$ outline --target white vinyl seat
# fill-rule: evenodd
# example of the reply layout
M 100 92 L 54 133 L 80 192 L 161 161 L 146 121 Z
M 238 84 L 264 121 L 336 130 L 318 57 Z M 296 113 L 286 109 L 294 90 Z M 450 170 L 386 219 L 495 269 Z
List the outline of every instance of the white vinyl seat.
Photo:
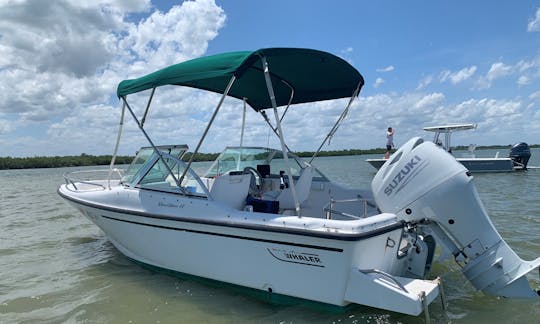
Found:
M 295 183 L 295 189 L 297 198 L 300 205 L 301 205 L 306 201 L 309 196 L 311 189 L 312 178 L 313 172 L 313 167 L 310 166 L 303 169 L 300 174 L 299 178 Z M 270 200 L 275 200 L 279 201 L 279 208 L 283 210 L 286 209 L 294 209 L 295 205 L 294 200 L 292 195 L 292 191 L 289 186 L 281 191 L 270 192 L 263 195 L 263 199 Z
M 231 207 L 239 210 L 243 209 L 250 186 L 251 174 L 240 174 L 236 175 L 226 174 L 218 177 L 213 182 L 210 192 L 211 197 L 216 201 L 223 203 Z

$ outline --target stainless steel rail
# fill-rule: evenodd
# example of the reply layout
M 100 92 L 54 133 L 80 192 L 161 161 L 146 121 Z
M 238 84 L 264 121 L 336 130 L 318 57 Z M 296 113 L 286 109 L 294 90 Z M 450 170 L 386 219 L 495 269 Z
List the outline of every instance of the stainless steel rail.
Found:
M 334 214 L 355 219 L 359 219 L 367 217 L 367 212 L 368 206 L 375 206 L 370 204 L 367 199 L 360 197 L 355 198 L 338 200 L 331 198 L 329 202 L 323 207 L 323 210 L 326 214 L 326 219 L 332 219 L 332 215 Z M 358 202 L 356 201 L 362 202 L 362 215 L 355 215 L 343 212 L 335 209 L 335 204 L 350 202 Z
M 110 169 L 100 169 L 98 170 L 83 170 L 67 172 L 63 174 L 66 185 L 70 185 L 77 191 L 82 190 L 77 187 L 77 184 L 83 184 L 100 188 L 104 190 L 108 188 L 103 184 L 94 181 L 101 180 L 106 180 L 110 179 Z M 88 179 L 82 180 L 76 179 L 76 175 L 90 174 L 94 175 L 98 173 L 105 173 L 108 175 L 101 179 L 96 179 L 92 180 Z M 117 173 L 121 179 L 122 175 L 123 170 L 115 168 L 112 171 Z M 68 187 L 70 186 L 66 186 L 67 190 L 72 190 Z

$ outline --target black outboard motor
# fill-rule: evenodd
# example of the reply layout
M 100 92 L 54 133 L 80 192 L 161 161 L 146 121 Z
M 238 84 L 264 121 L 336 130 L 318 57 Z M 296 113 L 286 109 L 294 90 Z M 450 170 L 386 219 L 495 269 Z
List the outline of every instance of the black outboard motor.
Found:
M 518 143 L 514 144 L 510 151 L 509 156 L 513 161 L 516 168 L 525 170 L 527 166 L 527 164 L 531 156 L 530 148 L 527 143 L 523 142 Z

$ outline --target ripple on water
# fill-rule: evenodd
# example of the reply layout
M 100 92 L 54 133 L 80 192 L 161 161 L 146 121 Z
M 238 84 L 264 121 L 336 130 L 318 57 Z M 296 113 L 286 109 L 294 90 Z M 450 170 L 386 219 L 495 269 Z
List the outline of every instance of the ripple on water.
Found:
M 313 322 L 334 323 L 420 323 L 423 319 L 361 306 L 352 306 L 338 312 L 314 307 L 310 304 L 286 304 L 269 302 L 269 298 L 254 297 L 249 293 L 227 287 L 215 286 L 148 270 L 129 260 L 118 252 L 99 229 L 73 208 L 66 204 L 56 193 L 57 185 L 63 181 L 62 175 L 67 169 L 29 170 L 1 172 L 0 203 L 0 323 L 37 322 L 53 323 L 66 322 L 128 323 L 172 322 L 303 323 Z M 475 175 L 475 182 L 482 200 L 494 224 L 501 234 L 523 259 L 529 260 L 540 256 L 540 179 L 540 171 L 523 175 Z M 476 291 L 464 278 L 458 266 L 451 260 L 434 265 L 431 277 L 441 276 L 447 297 L 448 319 L 444 314 L 439 303 L 435 302 L 430 308 L 431 321 L 437 323 L 533 322 L 540 318 L 540 301 L 519 301 L 490 297 Z M 322 165 L 325 174 L 350 186 L 368 187 L 374 173 L 362 157 L 316 159 L 316 166 Z M 529 275 L 533 285 L 540 289 L 540 280 L 537 271 Z

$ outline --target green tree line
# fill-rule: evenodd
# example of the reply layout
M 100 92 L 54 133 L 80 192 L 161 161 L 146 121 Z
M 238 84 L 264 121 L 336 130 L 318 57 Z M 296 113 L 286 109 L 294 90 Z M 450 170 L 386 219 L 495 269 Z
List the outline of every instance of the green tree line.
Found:
M 7 169 L 18 169 L 41 168 L 73 167 L 76 166 L 109 165 L 111 160 L 111 155 L 107 155 L 97 156 L 85 154 L 84 153 L 78 156 L 42 156 L 18 158 L 16 157 L 0 157 L 0 169 L 4 170 Z M 128 164 L 132 162 L 133 157 L 129 156 L 117 156 L 116 160 L 116 164 Z
M 25 157 L 21 158 L 15 157 L 0 157 L 0 170 L 14 169 L 50 168 L 85 166 L 108 165 L 112 159 L 111 155 L 103 155 L 97 156 L 84 153 L 78 156 L 47 156 Z M 355 155 L 377 153 L 384 153 L 384 149 L 374 149 L 370 150 L 352 150 L 330 151 L 322 151 L 317 156 L 328 156 Z M 195 162 L 212 161 L 216 159 L 219 153 L 197 153 L 192 160 Z M 133 160 L 134 156 L 117 156 L 114 164 L 129 164 Z M 296 154 L 301 157 L 311 157 L 314 152 L 297 152 Z M 182 159 L 187 162 L 191 157 L 192 152 L 187 152 Z
M 78 156 L 47 156 L 25 157 L 0 157 L 0 170 L 15 169 L 49 168 L 88 166 L 109 165 L 112 157 L 111 155 L 103 155 L 97 156 L 84 153 Z M 216 159 L 219 154 L 215 153 L 197 153 L 194 158 L 194 162 L 205 161 L 212 161 Z M 125 164 L 129 164 L 133 160 L 134 156 L 117 156 L 114 163 L 118 165 Z M 192 153 L 188 152 L 183 157 L 183 161 L 188 161 Z
M 48 168 L 83 166 L 108 165 L 111 160 L 111 155 L 104 155 L 96 156 L 83 153 L 78 156 L 56 156 L 50 157 L 46 156 L 28 157 L 19 158 L 13 157 L 0 157 L 0 170 L 13 169 Z M 331 156 L 362 155 L 367 154 L 384 154 L 385 149 L 380 148 L 366 150 L 358 149 L 353 149 L 326 151 L 319 152 L 318 157 Z M 193 159 L 195 162 L 212 161 L 216 159 L 219 153 L 197 153 Z M 129 164 L 133 160 L 134 156 L 117 156 L 114 164 Z M 477 148 L 477 150 L 486 149 L 509 149 L 511 146 L 493 145 L 491 146 L 482 146 Z M 300 157 L 311 157 L 315 152 L 303 151 L 294 153 Z M 184 162 L 190 159 L 192 152 L 187 152 L 183 157 Z M 457 146 L 453 150 L 467 150 L 466 146 Z M 540 148 L 540 144 L 529 146 L 532 148 Z

